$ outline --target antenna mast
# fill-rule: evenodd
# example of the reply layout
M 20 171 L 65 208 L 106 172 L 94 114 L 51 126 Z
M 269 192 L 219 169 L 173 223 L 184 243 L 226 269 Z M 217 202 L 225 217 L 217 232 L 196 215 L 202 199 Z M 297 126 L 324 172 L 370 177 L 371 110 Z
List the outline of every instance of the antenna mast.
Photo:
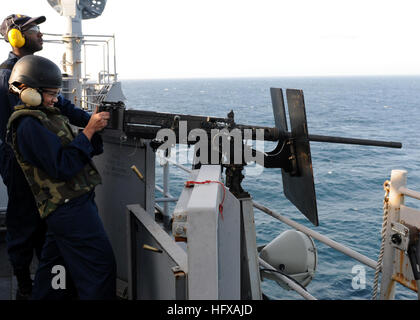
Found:
M 69 93 L 67 95 L 70 101 L 76 104 L 81 104 L 82 90 L 81 53 L 82 45 L 84 40 L 82 30 L 82 20 L 95 18 L 101 15 L 106 5 L 106 0 L 47 0 L 50 5 L 61 15 L 66 17 L 67 23 L 65 34 L 63 35 L 62 39 L 65 44 L 65 60 L 64 62 L 68 76 L 67 80 Z

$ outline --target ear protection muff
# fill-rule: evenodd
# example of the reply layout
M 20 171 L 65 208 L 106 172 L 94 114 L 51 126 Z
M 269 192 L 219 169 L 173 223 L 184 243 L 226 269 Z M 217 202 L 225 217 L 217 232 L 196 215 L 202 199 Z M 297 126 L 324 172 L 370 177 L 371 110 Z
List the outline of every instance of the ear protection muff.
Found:
M 42 101 L 42 96 L 38 91 L 38 90 L 31 88 L 26 88 L 21 91 L 19 96 L 22 102 L 30 106 L 36 107 L 37 106 L 41 105 Z
M 10 29 L 7 34 L 9 43 L 14 47 L 19 48 L 23 47 L 25 43 L 25 39 L 20 29 L 13 27 L 15 28 Z
M 25 38 L 22 33 L 20 26 L 16 24 L 14 20 L 13 15 L 12 15 L 7 18 L 11 18 L 10 24 L 8 26 L 9 29 L 7 33 L 7 39 L 10 44 L 14 47 L 19 48 L 23 47 L 25 44 Z

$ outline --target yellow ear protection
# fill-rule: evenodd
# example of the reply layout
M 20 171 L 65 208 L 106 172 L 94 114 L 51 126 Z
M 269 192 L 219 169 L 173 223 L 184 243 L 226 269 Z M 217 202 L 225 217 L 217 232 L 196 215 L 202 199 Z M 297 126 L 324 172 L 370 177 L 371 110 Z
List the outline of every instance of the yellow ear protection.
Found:
M 15 28 L 13 28 L 9 30 L 8 35 L 8 40 L 10 44 L 14 47 L 19 48 L 23 47 L 25 44 L 25 39 L 22 33 L 19 29 Z
M 15 24 L 14 20 L 12 18 L 11 28 L 8 32 L 7 35 L 9 43 L 14 47 L 19 48 L 23 47 L 25 44 L 25 39 L 22 33 L 21 29 L 19 25 Z

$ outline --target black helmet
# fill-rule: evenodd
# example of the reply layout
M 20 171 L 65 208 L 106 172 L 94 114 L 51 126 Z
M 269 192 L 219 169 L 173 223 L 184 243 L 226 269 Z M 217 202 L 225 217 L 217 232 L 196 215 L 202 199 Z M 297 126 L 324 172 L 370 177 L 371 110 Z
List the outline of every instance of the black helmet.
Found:
M 16 86 L 22 84 L 28 87 L 36 89 L 43 88 L 62 88 L 62 77 L 60 69 L 55 63 L 48 59 L 40 56 L 32 55 L 26 55 L 17 61 L 13 68 L 12 72 L 9 79 L 9 85 L 13 85 Z

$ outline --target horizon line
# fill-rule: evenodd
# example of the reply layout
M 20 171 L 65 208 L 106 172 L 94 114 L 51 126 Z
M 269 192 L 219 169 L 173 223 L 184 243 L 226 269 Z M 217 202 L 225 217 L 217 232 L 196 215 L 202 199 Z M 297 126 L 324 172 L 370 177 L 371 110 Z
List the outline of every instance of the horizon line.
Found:
M 118 79 L 122 81 L 133 80 L 183 80 L 216 79 L 264 79 L 274 79 L 297 78 L 349 78 L 372 77 L 420 77 L 420 74 L 356 74 L 352 75 L 346 74 L 341 75 L 295 75 L 273 76 L 255 76 L 257 75 L 249 76 L 195 76 L 163 77 L 141 77 L 137 78 L 127 77 L 118 77 Z

